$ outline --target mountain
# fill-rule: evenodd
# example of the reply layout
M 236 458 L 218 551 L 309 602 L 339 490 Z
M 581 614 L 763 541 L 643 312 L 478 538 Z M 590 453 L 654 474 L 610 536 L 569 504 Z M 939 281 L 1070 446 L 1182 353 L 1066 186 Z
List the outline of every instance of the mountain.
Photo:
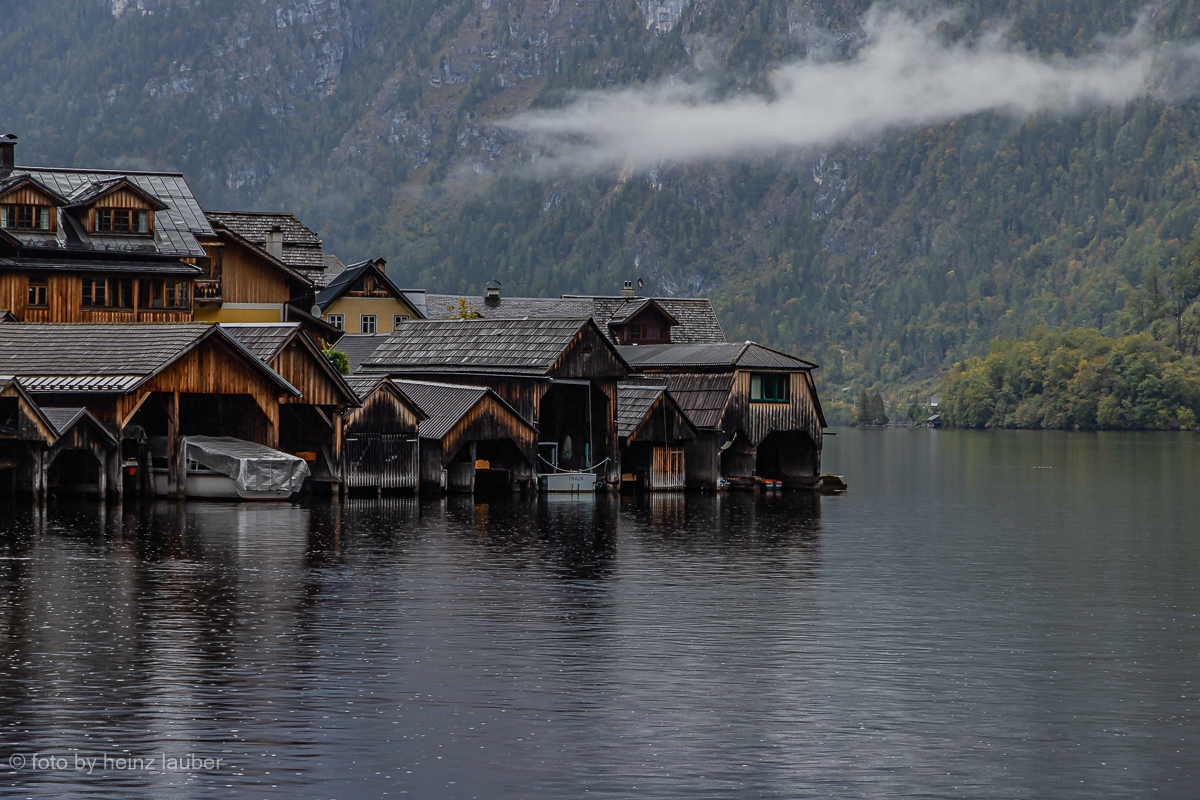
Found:
M 510 293 L 607 292 L 640 275 L 657 294 L 709 294 L 731 339 L 750 338 L 816 359 L 834 414 L 864 386 L 889 391 L 932 384 L 943 367 L 1040 326 L 1093 326 L 1111 336 L 1147 331 L 1174 346 L 1172 266 L 1200 220 L 1197 161 L 1200 102 L 1150 97 L 1072 115 L 1048 112 L 1025 118 L 990 111 L 827 149 L 571 177 L 538 177 L 527 168 L 538 149 L 498 122 L 526 109 L 561 107 L 575 90 L 705 78 L 725 93 L 769 91 L 769 70 L 794 59 L 850 59 L 868 39 L 861 20 L 869 4 L 847 0 L 267 0 L 45 0 L 37 4 L 7 3 L 0 17 L 0 97 L 8 129 L 21 136 L 18 163 L 169 168 L 185 171 L 206 208 L 294 209 L 345 260 L 381 256 L 398 282 L 439 291 L 476 293 L 493 277 Z M 1005 20 L 1008 38 L 1043 54 L 1082 55 L 1133 26 L 1142 6 L 1121 0 L 1053 4 L 974 0 L 957 3 L 939 30 L 953 39 Z M 1200 25 L 1200 2 L 1176 0 L 1148 6 L 1144 25 L 1158 41 L 1191 39 Z

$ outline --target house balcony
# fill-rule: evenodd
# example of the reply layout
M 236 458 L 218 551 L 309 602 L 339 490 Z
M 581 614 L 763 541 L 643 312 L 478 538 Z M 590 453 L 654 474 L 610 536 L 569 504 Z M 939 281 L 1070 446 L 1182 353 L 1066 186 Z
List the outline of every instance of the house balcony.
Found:
M 196 280 L 194 283 L 194 298 L 195 302 L 221 302 L 222 298 L 221 285 L 221 280 Z

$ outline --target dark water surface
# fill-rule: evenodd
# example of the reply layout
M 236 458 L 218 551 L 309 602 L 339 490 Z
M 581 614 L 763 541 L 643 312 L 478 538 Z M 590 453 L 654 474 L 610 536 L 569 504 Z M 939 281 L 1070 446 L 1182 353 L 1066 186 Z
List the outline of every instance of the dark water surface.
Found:
M 849 430 L 827 440 L 826 467 L 846 475 L 852 491 L 845 497 L 723 495 L 569 502 L 355 501 L 343 506 L 53 505 L 40 515 L 24 505 L 0 510 L 0 794 L 15 797 L 649 797 L 1195 797 L 1199 795 L 1200 436 L 1191 435 Z M 161 761 L 190 753 L 223 763 L 183 772 Z M 119 767 L 114 759 L 133 755 L 153 763 Z M 98 758 L 91 775 L 75 764 Z

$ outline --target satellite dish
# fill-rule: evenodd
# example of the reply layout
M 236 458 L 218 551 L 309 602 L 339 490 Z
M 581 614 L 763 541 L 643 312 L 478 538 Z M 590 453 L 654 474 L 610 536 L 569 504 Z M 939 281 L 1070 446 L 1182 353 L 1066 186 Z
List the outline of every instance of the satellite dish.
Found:
M 645 284 L 643 280 L 640 276 L 637 280 L 637 286 L 640 290 L 641 289 L 645 286 Z
M 314 305 L 311 310 L 311 314 L 313 317 L 320 318 L 321 314 L 321 309 L 318 305 Z

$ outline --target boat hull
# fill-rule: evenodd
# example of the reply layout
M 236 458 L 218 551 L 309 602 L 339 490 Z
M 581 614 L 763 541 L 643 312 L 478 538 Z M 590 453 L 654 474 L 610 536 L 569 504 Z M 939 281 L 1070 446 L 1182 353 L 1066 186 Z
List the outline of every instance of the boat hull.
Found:
M 543 492 L 566 494 L 594 494 L 596 490 L 596 476 L 591 473 L 550 473 L 538 475 L 539 490 Z
M 198 470 L 188 470 L 185 487 L 185 496 L 189 498 L 229 500 L 286 501 L 292 494 L 286 490 L 268 491 L 258 491 L 240 490 L 233 479 L 217 472 Z M 168 496 L 166 470 L 155 470 L 153 474 L 155 495 Z

